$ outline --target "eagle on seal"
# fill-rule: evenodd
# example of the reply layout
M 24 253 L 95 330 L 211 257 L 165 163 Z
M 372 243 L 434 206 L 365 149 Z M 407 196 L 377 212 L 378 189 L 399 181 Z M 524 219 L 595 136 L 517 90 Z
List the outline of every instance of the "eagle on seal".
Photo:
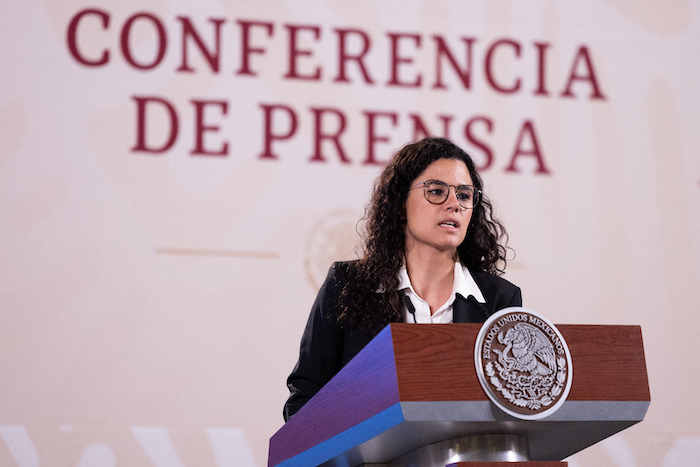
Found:
M 527 323 L 520 322 L 508 329 L 505 335 L 501 332 L 498 336 L 499 343 L 506 345 L 503 351 L 494 350 L 499 354 L 499 361 L 507 371 L 515 370 L 529 373 L 533 376 L 539 375 L 546 376 L 556 372 L 556 358 L 553 346 L 542 331 L 536 327 Z M 512 351 L 512 358 L 508 355 Z

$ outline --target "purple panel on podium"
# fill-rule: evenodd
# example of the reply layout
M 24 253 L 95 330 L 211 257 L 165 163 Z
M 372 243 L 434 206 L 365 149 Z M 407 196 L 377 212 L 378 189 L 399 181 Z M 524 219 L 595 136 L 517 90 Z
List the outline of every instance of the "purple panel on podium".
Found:
M 343 452 L 371 439 L 390 428 L 404 421 L 399 402 L 399 395 L 391 329 L 387 327 L 328 383 L 271 438 L 269 465 L 317 465 Z

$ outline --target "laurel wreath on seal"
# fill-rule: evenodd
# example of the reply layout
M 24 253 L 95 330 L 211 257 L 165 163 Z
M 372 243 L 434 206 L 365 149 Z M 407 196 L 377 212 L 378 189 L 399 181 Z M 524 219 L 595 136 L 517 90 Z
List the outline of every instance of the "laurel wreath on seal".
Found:
M 518 407 L 527 408 L 533 410 L 538 410 L 544 406 L 549 406 L 561 394 L 566 381 L 567 371 L 565 358 L 559 358 L 557 361 L 557 371 L 556 378 L 548 392 L 540 397 L 525 398 L 516 396 L 506 387 L 502 383 L 497 375 L 492 362 L 487 363 L 485 367 L 485 372 L 491 383 L 502 396 L 512 404 Z M 502 367 L 498 369 L 505 371 Z

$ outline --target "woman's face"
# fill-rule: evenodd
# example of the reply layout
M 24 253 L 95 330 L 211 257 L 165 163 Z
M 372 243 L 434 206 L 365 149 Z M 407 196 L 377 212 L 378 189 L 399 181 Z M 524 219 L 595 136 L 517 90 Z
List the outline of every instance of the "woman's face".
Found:
M 442 252 L 456 249 L 464 241 L 473 210 L 461 208 L 457 199 L 454 187 L 450 187 L 447 200 L 441 204 L 432 204 L 424 197 L 423 185 L 410 189 L 406 203 L 406 249 L 425 248 L 434 249 Z M 426 181 L 441 181 L 449 185 L 457 186 L 464 185 L 474 185 L 466 165 L 462 160 L 454 159 L 438 159 L 432 163 L 411 183 L 411 187 Z

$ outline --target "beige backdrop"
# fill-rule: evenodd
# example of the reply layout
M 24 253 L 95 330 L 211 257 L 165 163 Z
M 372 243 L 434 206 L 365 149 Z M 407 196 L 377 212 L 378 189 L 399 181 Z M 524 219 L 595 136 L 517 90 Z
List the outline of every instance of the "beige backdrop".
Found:
M 644 422 L 568 460 L 571 466 L 655 466 L 700 465 L 698 326 L 700 263 L 700 23 L 697 5 L 687 1 L 318 1 L 72 1 L 4 0 L 0 22 L 0 255 L 0 466 L 179 465 L 265 466 L 268 438 L 281 426 L 286 377 L 295 362 L 302 330 L 317 289 L 332 259 L 353 258 L 357 237 L 355 226 L 383 161 L 413 137 L 417 117 L 431 133 L 450 135 L 482 165 L 487 189 L 508 229 L 517 255 L 505 276 L 522 287 L 525 305 L 557 323 L 640 324 L 643 332 L 653 402 Z M 178 122 L 177 136 L 161 153 L 139 151 L 166 147 L 175 114 Z M 340 136 L 322 139 L 317 153 L 314 133 Z M 345 40 L 345 61 L 339 59 L 341 35 Z M 139 101 L 145 117 L 139 126 Z

